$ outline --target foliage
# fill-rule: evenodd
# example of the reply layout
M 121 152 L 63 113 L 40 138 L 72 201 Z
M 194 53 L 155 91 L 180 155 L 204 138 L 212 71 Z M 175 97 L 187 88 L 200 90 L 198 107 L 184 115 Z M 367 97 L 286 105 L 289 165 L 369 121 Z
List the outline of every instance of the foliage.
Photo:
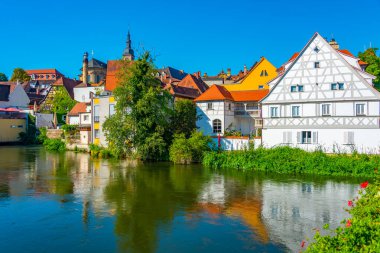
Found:
M 0 73 L 0 82 L 4 82 L 8 81 L 8 80 L 7 76 L 3 73 Z
M 308 152 L 297 148 L 285 147 L 278 147 L 270 149 L 259 147 L 260 148 L 238 151 L 207 152 L 203 159 L 203 165 L 213 168 L 262 171 L 289 174 L 313 174 L 324 175 L 359 176 L 371 177 L 375 176 L 374 168 L 380 167 L 380 156 L 376 155 L 369 155 L 356 153 L 351 155 L 347 154 L 335 154 L 331 155 L 323 153 L 322 151 Z
M 234 128 L 232 123 L 224 130 L 226 131 L 222 134 L 225 136 L 242 136 L 242 135 L 241 131 L 239 131 L 235 129 Z
M 34 144 L 38 144 L 39 142 L 37 136 L 37 129 L 35 123 L 35 117 L 29 114 L 28 115 L 28 121 L 27 132 L 23 132 L 19 134 L 19 141 L 26 145 Z M 41 141 L 40 143 L 42 143 Z
M 134 62 L 126 61 L 120 61 L 121 68 L 117 75 L 118 79 L 118 86 L 114 91 L 115 100 L 117 101 L 115 108 L 115 114 L 106 120 L 103 127 L 111 152 L 119 156 L 124 156 L 132 154 L 143 160 L 159 160 L 166 159 L 168 155 L 168 144 L 171 140 L 170 119 L 173 113 L 172 105 L 172 97 L 167 91 L 162 89 L 161 83 L 155 76 L 155 70 L 150 53 L 146 52 Z
M 47 134 L 47 128 L 43 127 L 38 129 L 39 131 L 39 135 L 37 137 L 37 142 L 43 144 L 46 139 L 48 139 Z
M 56 112 L 58 114 L 66 114 L 75 106 L 76 102 L 76 101 L 71 98 L 67 91 L 64 87 L 56 87 L 56 89 L 52 102 L 52 112 Z
M 64 129 L 64 134 L 66 138 L 71 138 L 78 132 L 77 127 L 76 125 L 72 125 L 66 124 L 62 126 L 63 131 Z
M 28 75 L 24 69 L 20 68 L 15 68 L 11 77 L 10 81 L 18 81 L 22 82 L 31 80 L 30 79 L 30 76 Z
M 196 128 L 196 124 L 197 116 L 195 103 L 189 100 L 179 100 L 174 103 L 174 112 L 172 122 L 172 128 L 174 133 L 177 134 L 184 133 L 187 139 L 188 138 L 189 138 L 192 133 Z
M 44 140 L 43 144 L 47 150 L 52 151 L 57 151 L 61 152 L 66 150 L 66 147 L 64 142 L 60 139 L 45 139 L 45 142 Z
M 92 157 L 103 158 L 107 158 L 114 157 L 114 156 L 110 150 L 95 144 L 90 144 L 90 153 Z
M 378 87 L 380 86 L 380 57 L 378 57 L 376 53 L 377 53 L 378 48 L 370 48 L 363 52 L 359 52 L 358 57 L 363 61 L 369 64 L 368 65 L 366 68 L 366 72 L 367 72 L 377 77 L 376 78 L 374 81 L 375 86 Z
M 169 151 L 170 155 L 170 160 L 177 164 L 188 164 L 192 162 L 201 162 L 203 157 L 204 153 L 211 150 L 211 144 L 212 142 L 210 136 L 205 136 L 200 132 L 194 130 L 189 138 L 187 139 L 184 133 L 174 135 L 174 139 Z
M 377 177 L 374 183 L 367 184 L 368 182 L 361 184 L 361 190 L 359 190 L 359 197 L 348 201 L 349 208 L 346 210 L 350 213 L 351 217 L 342 221 L 343 226 L 333 230 L 329 230 L 329 234 L 322 236 L 320 232 L 317 232 L 314 238 L 315 242 L 311 243 L 305 252 L 380 252 L 380 177 Z M 328 230 L 328 224 L 324 228 Z

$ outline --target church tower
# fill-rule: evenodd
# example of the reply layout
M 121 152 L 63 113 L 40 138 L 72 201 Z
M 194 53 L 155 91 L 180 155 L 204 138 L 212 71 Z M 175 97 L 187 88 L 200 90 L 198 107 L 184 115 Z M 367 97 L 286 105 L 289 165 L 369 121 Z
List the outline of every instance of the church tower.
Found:
M 132 61 L 134 60 L 134 52 L 132 48 L 131 43 L 130 32 L 128 31 L 126 46 L 125 50 L 124 48 L 123 56 L 123 60 L 127 60 Z

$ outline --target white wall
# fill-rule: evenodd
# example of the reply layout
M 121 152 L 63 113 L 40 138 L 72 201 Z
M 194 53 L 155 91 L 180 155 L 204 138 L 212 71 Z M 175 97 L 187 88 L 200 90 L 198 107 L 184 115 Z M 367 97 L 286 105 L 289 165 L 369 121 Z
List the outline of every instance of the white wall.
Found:
M 91 92 L 95 94 L 98 91 L 103 91 L 104 89 L 104 87 L 100 87 L 102 86 L 98 87 L 82 87 L 74 88 L 74 100 L 78 101 L 79 102 L 84 102 L 88 103 L 91 102 L 90 95 Z
M 68 114 L 67 118 L 68 116 L 68 124 L 71 125 L 79 125 L 79 116 L 69 116 Z
M 220 141 L 221 145 L 221 148 L 224 150 L 231 150 L 229 151 L 236 150 L 240 150 L 247 149 L 249 146 L 249 139 L 247 138 L 242 137 L 242 138 L 235 137 L 231 138 L 227 137 L 221 137 Z M 218 137 L 213 137 L 212 140 L 216 146 L 217 148 L 218 144 Z
M 91 125 L 91 112 L 86 112 L 88 113 L 81 113 L 79 114 L 80 120 L 80 124 L 83 125 Z
M 11 107 L 24 108 L 28 108 L 30 101 L 29 97 L 28 96 L 23 88 L 19 83 L 15 88 L 13 92 L 9 94 L 9 101 L 1 101 L 0 103 L 0 107 Z

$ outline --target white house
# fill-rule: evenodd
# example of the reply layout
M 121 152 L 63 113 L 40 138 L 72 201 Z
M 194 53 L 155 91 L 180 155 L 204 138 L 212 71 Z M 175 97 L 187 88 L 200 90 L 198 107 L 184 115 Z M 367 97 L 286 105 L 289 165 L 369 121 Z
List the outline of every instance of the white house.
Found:
M 91 101 L 90 93 L 91 93 L 95 94 L 100 93 L 104 90 L 104 86 L 101 86 L 96 84 L 90 85 L 92 84 L 86 84 L 82 83 L 74 87 L 73 92 L 74 90 L 74 100 L 81 102 L 90 103 Z
M 27 110 L 30 102 L 30 100 L 22 85 L 23 84 L 21 84 L 17 82 L 0 82 L 0 107 L 3 108 L 7 108 L 9 107 L 22 109 Z
M 257 135 L 258 131 L 262 124 L 261 117 L 261 110 L 259 106 L 258 101 L 268 94 L 268 90 L 231 91 L 228 91 L 225 87 L 218 85 L 213 85 L 195 100 L 197 108 L 197 114 L 199 117 L 197 120 L 197 128 L 206 135 L 214 136 L 225 133 L 227 131 L 239 131 L 243 135 Z
M 350 152 L 354 150 L 369 153 L 380 153 L 380 94 L 373 86 L 372 81 L 375 77 L 363 71 L 365 64 L 346 50 L 341 50 L 335 41 L 328 42 L 316 32 L 300 53 L 294 55 L 290 61 L 283 65 L 281 74 L 268 84 L 271 89 L 268 95 L 261 100 L 263 122 L 262 143 L 269 148 L 278 145 L 285 145 L 296 146 L 308 150 L 320 148 L 326 152 Z

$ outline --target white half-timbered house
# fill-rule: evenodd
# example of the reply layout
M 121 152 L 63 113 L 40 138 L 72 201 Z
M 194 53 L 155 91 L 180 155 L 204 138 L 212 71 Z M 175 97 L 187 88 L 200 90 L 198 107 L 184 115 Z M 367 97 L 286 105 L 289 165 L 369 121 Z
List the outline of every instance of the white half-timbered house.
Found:
M 317 32 L 301 51 L 282 67 L 282 73 L 268 84 L 271 89 L 268 95 L 261 100 L 263 121 L 262 140 L 264 146 L 271 147 L 279 145 L 285 145 L 296 146 L 308 150 L 314 150 L 320 148 L 326 152 L 351 152 L 355 150 L 364 153 L 380 153 L 380 94 L 373 86 L 372 82 L 375 77 L 365 72 L 363 67 L 364 63 L 359 60 L 346 50 L 340 50 L 336 43 L 328 42 L 322 37 Z

